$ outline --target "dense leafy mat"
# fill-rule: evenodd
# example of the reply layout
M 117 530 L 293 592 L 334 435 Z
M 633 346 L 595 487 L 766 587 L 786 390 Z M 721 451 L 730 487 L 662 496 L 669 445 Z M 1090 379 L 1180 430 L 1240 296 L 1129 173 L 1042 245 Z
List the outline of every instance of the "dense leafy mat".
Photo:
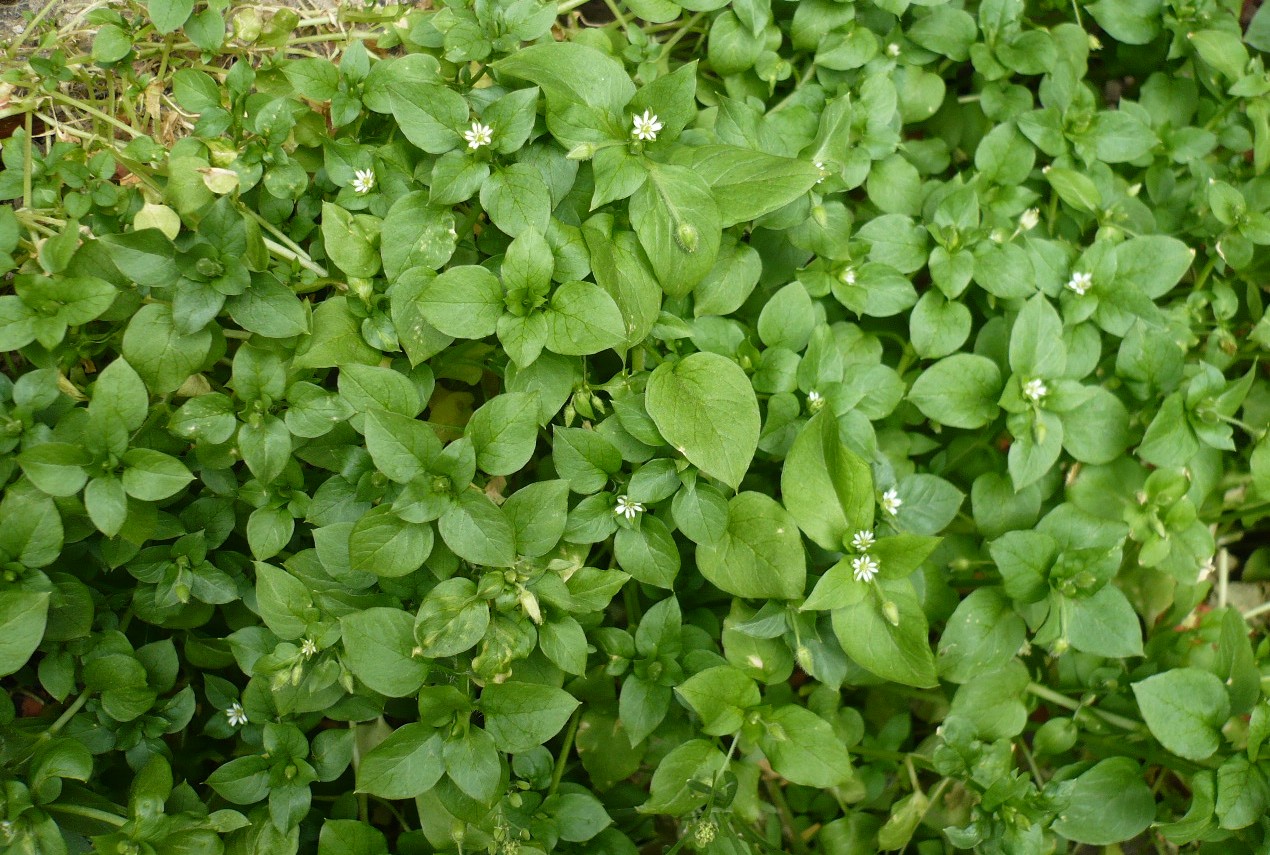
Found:
M 152 0 L 94 9 L 58 29 L 39 21 L 7 48 L 0 107 L 11 122 L 0 187 L 0 486 L 0 850 L 21 853 L 545 853 L 974 851 L 1025 855 L 1136 840 L 1137 851 L 1264 852 L 1270 841 L 1270 710 L 1262 686 L 1270 645 L 1229 600 L 1230 582 L 1266 574 L 1265 520 L 1270 509 L 1270 389 L 1265 370 L 1270 138 L 1270 16 L 1219 1 L 631 0 L 601 4 L 498 0 L 344 10 L 340 19 L 190 0 Z

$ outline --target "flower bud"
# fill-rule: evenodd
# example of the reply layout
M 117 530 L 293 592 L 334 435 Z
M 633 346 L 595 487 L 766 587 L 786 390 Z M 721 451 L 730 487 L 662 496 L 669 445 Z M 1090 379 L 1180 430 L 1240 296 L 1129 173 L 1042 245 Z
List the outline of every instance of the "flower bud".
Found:
M 688 223 L 681 223 L 676 230 L 676 240 L 683 250 L 690 253 L 696 252 L 699 245 L 699 232 L 696 227 Z
M 900 616 L 897 604 L 893 601 L 887 600 L 882 605 L 883 614 L 887 621 L 893 626 L 898 627 L 900 622 Z

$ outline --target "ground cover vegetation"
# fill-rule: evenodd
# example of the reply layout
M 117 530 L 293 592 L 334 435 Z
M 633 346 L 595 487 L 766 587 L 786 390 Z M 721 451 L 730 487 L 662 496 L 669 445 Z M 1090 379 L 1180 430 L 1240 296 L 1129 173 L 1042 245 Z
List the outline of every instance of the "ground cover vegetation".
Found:
M 200 0 L 97 3 L 63 21 L 52 3 L 3 49 L 0 274 L 0 850 L 179 855 L 447 853 L 826 853 L 1265 852 L 1270 842 L 1270 707 L 1262 605 L 1233 606 L 1231 587 L 1270 576 L 1270 389 L 1265 366 L 1270 230 L 1270 13 L 1222 0 L 860 0 L 616 0 L 604 3 L 462 0 L 314 13 Z

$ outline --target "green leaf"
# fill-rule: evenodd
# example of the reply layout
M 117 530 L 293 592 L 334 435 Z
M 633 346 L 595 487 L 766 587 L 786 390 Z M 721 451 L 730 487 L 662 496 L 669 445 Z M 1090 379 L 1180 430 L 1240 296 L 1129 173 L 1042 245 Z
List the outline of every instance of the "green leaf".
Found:
M 705 803 L 716 776 L 727 762 L 725 755 L 709 741 L 694 739 L 677 746 L 663 757 L 653 775 L 649 785 L 650 797 L 638 810 L 643 813 L 677 816 L 686 814 Z
M 406 139 L 429 154 L 443 154 L 459 146 L 463 142 L 459 131 L 468 124 L 469 108 L 462 96 L 445 86 L 429 82 L 415 82 L 408 85 L 394 85 L 391 90 L 390 99 L 392 113 Z
M 656 517 L 646 515 L 641 518 L 639 528 L 618 528 L 614 541 L 614 554 L 619 566 L 637 580 L 646 584 L 670 589 L 680 569 L 680 558 L 679 551 L 669 530 L 663 522 Z
M 1065 807 L 1061 808 L 1053 824 L 1054 831 L 1070 840 L 1091 845 L 1107 845 L 1124 841 L 1134 837 L 1150 825 L 1155 815 L 1155 799 L 1142 778 L 1142 771 L 1134 760 L 1124 757 L 1113 757 L 1101 761 L 1075 779 L 1065 782 L 1057 788 L 1057 797 Z
M 396 515 L 389 505 L 381 505 L 368 512 L 355 522 L 349 537 L 349 557 L 351 570 L 389 578 L 405 576 L 418 569 L 431 553 L 434 537 L 431 525 L 406 522 Z
M 183 25 L 192 13 L 194 5 L 194 0 L 148 0 L 147 9 L 157 31 L 162 34 L 172 33 Z
M 595 493 L 603 488 L 611 478 L 621 470 L 622 460 L 620 451 L 605 437 L 593 430 L 553 426 L 552 458 L 558 475 L 569 482 L 572 491 L 583 494 Z
M 620 113 L 635 94 L 635 88 L 624 68 L 612 57 L 588 45 L 573 41 L 543 43 L 524 47 L 493 63 L 494 68 L 501 74 L 536 83 L 554 105 L 564 106 L 569 103 L 586 104 L 615 114 Z
M 293 365 L 297 369 L 334 367 L 354 363 L 374 365 L 380 361 L 380 353 L 367 344 L 361 333 L 361 325 L 351 311 L 346 297 L 336 296 L 323 300 L 314 311 L 312 334 L 305 339 L 298 350 Z
M 28 568 L 40 568 L 52 563 L 60 554 L 63 544 L 64 531 L 61 516 L 56 505 L 49 497 L 30 489 L 22 490 L 11 486 L 0 500 L 0 518 L 5 521 L 0 527 L 0 552 Z
M 718 255 L 722 222 L 719 209 L 706 181 L 694 171 L 681 166 L 660 166 L 650 171 L 648 181 L 631 197 L 629 215 L 636 233 L 665 292 L 672 296 L 681 296 L 691 291 L 710 271 Z
M 428 321 L 440 331 L 456 338 L 479 339 L 494 334 L 499 317 L 504 313 L 504 292 L 497 278 L 487 268 L 476 266 L 451 267 L 425 287 L 421 296 L 421 310 Z
M 493 397 L 473 414 L 466 428 L 466 434 L 471 439 L 476 452 L 477 465 L 489 475 L 511 475 L 524 467 L 533 454 L 538 439 L 538 393 L 507 392 Z
M 589 793 L 574 793 L 550 795 L 544 802 L 542 808 L 545 813 L 553 818 L 562 840 L 578 843 L 590 840 L 611 824 L 612 820 L 599 800 Z
M 1087 7 L 1099 25 L 1117 41 L 1133 45 L 1146 45 L 1159 35 L 1162 25 L 1162 0 L 1100 0 Z
M 318 841 L 317 855 L 388 855 L 389 851 L 387 842 L 382 832 L 360 821 L 349 819 L 326 819 L 322 826 Z
M 810 710 L 796 705 L 784 705 L 763 716 L 764 727 L 758 740 L 759 744 L 775 772 L 793 783 L 811 787 L 826 788 L 839 785 L 851 778 L 853 774 L 847 750 L 830 724 Z
M 727 528 L 719 539 L 701 545 L 697 552 L 698 567 L 707 580 L 725 592 L 744 598 L 793 599 L 803 595 L 806 577 L 805 556 L 794 517 L 774 500 L 762 493 L 742 491 L 729 503 Z
M 1009 362 L 1014 372 L 1027 378 L 1053 378 L 1062 375 L 1066 367 L 1067 356 L 1062 336 L 1063 324 L 1057 313 L 1044 296 L 1039 294 L 1028 301 L 1017 317 L 1011 332 L 1009 352 Z
M 646 404 L 649 414 L 666 440 L 702 471 L 736 489 L 747 471 L 758 443 L 760 419 L 757 401 L 748 378 L 733 360 L 711 353 L 695 353 L 673 363 L 664 363 L 656 368 L 648 380 Z
M 495 170 L 482 185 L 480 191 L 481 204 L 495 225 L 502 231 L 514 237 L 528 230 L 546 233 L 549 227 L 552 203 L 550 190 L 538 169 L 528 163 L 518 162 L 504 169 Z
M 476 584 L 469 579 L 457 577 L 442 581 L 428 593 L 415 620 L 414 633 L 425 657 L 436 658 L 458 655 L 479 643 L 489 626 L 490 612 L 488 604 L 477 596 Z
M 578 700 L 564 690 L 549 686 L 510 681 L 487 685 L 478 703 L 485 717 L 485 728 L 500 750 L 515 754 L 529 751 L 543 744 L 560 731 L 579 704 Z
M 1109 657 L 1143 656 L 1141 627 L 1137 616 L 1124 593 L 1113 585 L 1106 585 L 1089 598 L 1063 601 L 1068 610 L 1067 627 L 1069 641 L 1074 648 L 1083 652 Z
M 591 283 L 575 281 L 563 284 L 553 293 L 547 315 L 547 330 L 546 347 L 553 352 L 565 355 L 591 355 L 607 349 L 620 347 L 626 339 L 627 327 L 621 311 L 611 295 L 599 286 Z
M 845 652 L 862 667 L 883 678 L 907 685 L 926 688 L 937 685 L 935 660 L 929 646 L 927 620 L 910 582 L 906 580 L 877 580 L 877 590 L 869 589 L 858 601 L 834 610 L 832 617 L 833 628 Z M 885 614 L 891 610 L 895 623 Z M 887 602 L 893 604 L 893 610 L 886 607 Z
M 1221 730 L 1230 714 L 1229 695 L 1221 679 L 1210 672 L 1192 668 L 1175 668 L 1131 684 L 1144 719 L 1153 734 L 1166 749 L 1189 760 L 1205 761 L 1220 747 L 1222 740 Z
M 983 356 L 961 353 L 943 359 L 923 371 L 910 389 L 908 397 L 927 418 L 948 426 L 967 429 L 983 427 L 994 419 L 999 411 L 997 402 L 1002 386 L 1000 371 L 995 363 Z
M 82 446 L 58 442 L 46 442 L 26 448 L 18 456 L 17 460 L 23 471 L 34 486 L 50 496 L 59 497 L 75 495 L 85 486 L 88 476 L 85 470 L 92 458 Z
M 965 683 L 977 675 L 997 670 L 1017 654 L 1026 639 L 1026 624 L 1014 610 L 1008 598 L 995 588 L 979 588 L 961 601 L 950 618 L 939 640 L 937 655 L 940 676 L 955 683 Z
M 415 693 L 423 683 L 428 671 L 427 664 L 414 658 L 412 652 L 414 645 L 414 618 L 400 609 L 376 607 L 346 615 L 340 618 L 341 638 L 344 650 L 343 661 L 354 675 L 373 691 L 392 697 L 406 697 Z
M 515 535 L 505 513 L 482 493 L 466 490 L 456 497 L 455 505 L 442 515 L 438 523 L 438 529 L 447 546 L 459 557 L 474 564 L 495 567 L 511 567 L 515 562 Z
M 144 448 L 133 448 L 124 454 L 121 462 L 125 468 L 121 477 L 123 487 L 129 496 L 144 501 L 160 501 L 173 496 L 193 480 L 193 476 L 180 460 L 164 453 Z
M 1261 766 L 1252 764 L 1242 754 L 1236 754 L 1223 762 L 1217 773 L 1217 796 L 1215 810 L 1222 828 L 1234 830 L 1247 827 L 1262 818 L 1270 802 L 1270 784 Z
M 380 247 L 384 272 L 390 282 L 396 281 L 405 271 L 418 267 L 434 270 L 440 269 L 453 255 L 457 239 L 452 234 L 456 222 L 451 209 L 430 204 L 426 192 L 416 191 L 404 195 L 396 200 L 386 214 L 381 228 Z
M 365 793 L 387 799 L 407 799 L 420 795 L 433 787 L 445 771 L 442 755 L 442 737 L 433 728 L 415 721 L 398 728 L 382 742 L 363 756 L 357 770 L 356 781 L 357 792 Z
M 149 397 L 142 379 L 127 361 L 121 358 L 114 361 L 98 375 L 89 406 L 89 413 L 97 429 L 107 434 L 121 433 L 125 436 L 139 428 L 145 421 L 149 407 Z
M 255 566 L 256 574 L 256 593 L 259 610 L 264 622 L 278 637 L 289 640 L 299 638 L 307 631 L 309 620 L 305 612 L 312 607 L 312 598 L 305 584 L 285 570 L 263 562 L 257 562 Z
M 524 487 L 508 498 L 502 507 L 515 532 L 517 554 L 536 558 L 546 554 L 556 546 L 564 532 L 567 520 L 569 484 L 565 481 L 558 479 L 537 482 Z
M 757 684 L 738 669 L 728 665 L 721 665 L 700 671 L 676 687 L 675 692 L 702 720 L 702 732 L 711 736 L 723 736 L 739 731 L 744 723 L 747 711 L 761 703 L 761 697 Z
M 174 391 L 201 367 L 211 352 L 213 339 L 210 331 L 205 329 L 186 335 L 177 332 L 170 307 L 160 303 L 151 303 L 140 307 L 133 316 L 123 336 L 121 352 L 123 356 L 155 395 L 165 395 Z
M 8 676 L 24 666 L 43 639 L 49 610 L 50 596 L 48 592 L 6 590 L 0 592 L 0 676 Z
M 867 462 L 841 444 L 838 424 L 831 412 L 825 411 L 813 417 L 797 436 L 782 468 L 781 491 L 784 504 L 807 537 L 827 550 L 841 550 L 844 539 L 857 531 L 872 529 L 875 504 L 873 478 Z
M 379 272 L 381 261 L 378 247 L 380 236 L 380 225 L 378 219 L 364 215 L 355 215 L 335 204 L 323 201 L 321 230 L 325 248 L 332 261 L 349 276 L 368 278 Z
M 727 145 L 706 145 L 689 149 L 685 164 L 708 185 L 721 217 L 720 226 L 726 227 L 756 219 L 781 208 L 808 192 L 821 178 L 820 170 L 810 162 Z M 651 177 L 657 181 L 655 171 Z
M 470 727 L 463 733 L 447 740 L 444 749 L 444 757 L 447 774 L 465 794 L 483 804 L 491 804 L 497 795 L 503 767 L 495 743 L 488 733 L 480 728 Z

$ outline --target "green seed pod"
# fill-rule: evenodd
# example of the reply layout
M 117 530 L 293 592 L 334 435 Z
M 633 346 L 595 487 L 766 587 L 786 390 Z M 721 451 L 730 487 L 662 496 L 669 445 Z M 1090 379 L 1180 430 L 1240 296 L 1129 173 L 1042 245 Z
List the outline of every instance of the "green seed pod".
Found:
M 1033 750 L 1038 754 L 1059 754 L 1069 750 L 1075 743 L 1080 730 L 1070 718 L 1054 718 L 1044 723 L 1036 732 L 1033 739 Z

